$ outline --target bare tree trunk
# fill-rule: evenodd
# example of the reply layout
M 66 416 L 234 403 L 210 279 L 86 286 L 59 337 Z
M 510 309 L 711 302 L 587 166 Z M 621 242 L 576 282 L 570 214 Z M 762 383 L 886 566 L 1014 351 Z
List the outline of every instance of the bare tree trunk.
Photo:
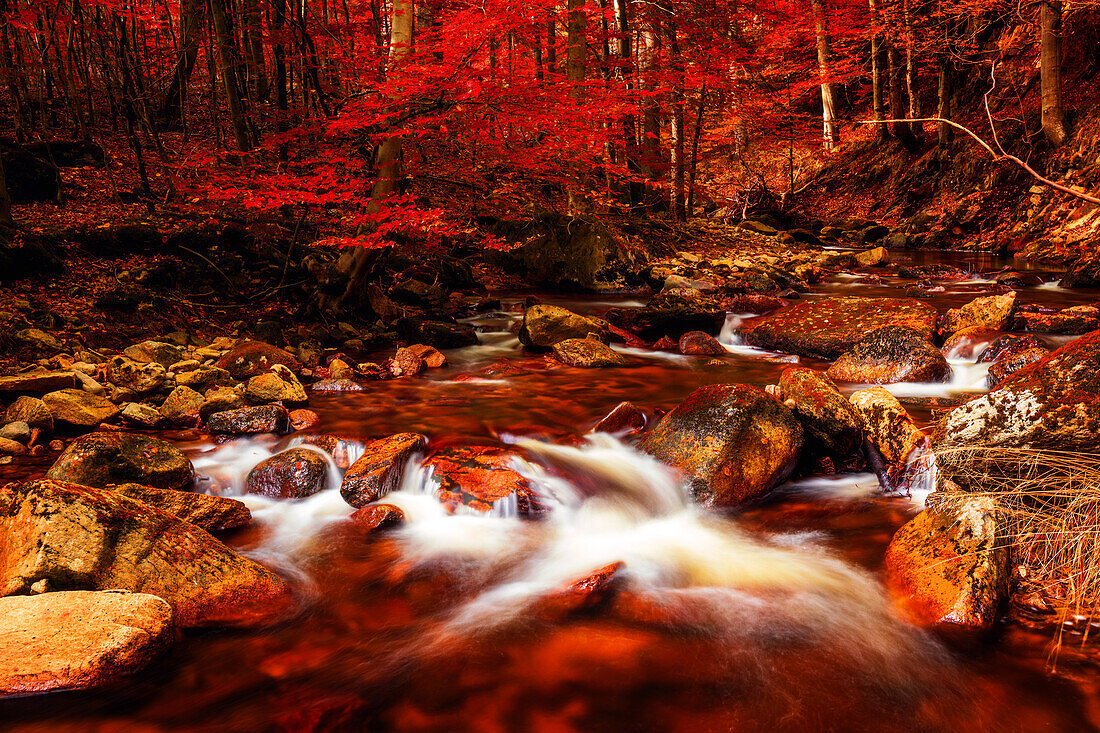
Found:
M 263 101 L 268 99 L 270 95 L 263 48 L 262 22 L 258 0 L 244 0 L 242 4 L 242 20 L 245 31 L 242 36 L 250 89 L 253 101 Z
M 170 125 L 179 124 L 183 119 L 183 111 L 190 79 L 196 62 L 204 17 L 206 3 L 201 0 L 181 0 L 180 5 L 181 20 L 180 21 L 181 31 L 178 57 L 172 79 L 162 101 L 158 116 L 163 123 Z
M 619 37 L 619 55 L 621 59 L 621 72 L 626 90 L 632 95 L 634 87 L 634 76 L 632 46 L 632 36 L 629 0 L 614 0 L 614 9 Z M 638 162 L 637 123 L 634 114 L 626 113 L 622 119 L 624 147 L 627 170 L 634 179 L 642 172 Z M 634 212 L 643 197 L 642 183 L 631 179 L 628 191 L 630 212 Z
M 700 92 L 691 149 L 687 192 L 686 217 L 690 219 L 694 213 L 696 194 L 696 186 L 699 155 L 699 147 L 703 125 L 705 105 L 707 94 L 706 86 L 702 85 Z
M 904 88 L 905 69 L 901 62 L 900 55 L 896 45 L 891 42 L 887 54 L 890 85 L 889 102 L 889 114 L 891 119 L 896 121 L 892 123 L 892 134 L 907 147 L 913 147 L 916 143 L 910 123 L 905 120 L 906 114 Z
M 219 65 L 238 149 L 242 151 L 253 150 L 254 144 L 241 95 L 237 73 L 236 54 L 225 6 L 226 0 L 209 0 L 215 33 L 217 40 Z
M 569 94 L 576 99 L 581 99 L 584 94 L 583 82 L 586 76 L 586 41 L 585 36 L 586 20 L 583 0 L 568 0 L 567 9 L 567 33 L 566 78 L 571 86 Z M 585 214 L 589 207 L 587 199 L 583 192 L 583 181 L 579 181 L 574 185 L 568 187 L 568 209 L 570 214 L 575 216 Z
M 660 43 L 659 22 L 657 18 L 651 16 L 650 20 L 642 24 L 642 41 L 643 49 L 640 55 L 641 82 L 639 86 L 644 92 L 641 103 L 643 120 L 642 124 L 639 162 L 642 174 L 653 182 L 659 181 L 662 172 L 660 105 L 656 97 Z M 652 189 L 646 195 L 646 206 L 651 209 L 656 197 Z
M 910 0 L 903 0 L 903 19 L 905 31 L 906 51 L 906 85 L 909 105 L 908 110 L 908 118 L 917 119 L 921 117 L 921 111 L 919 91 L 919 84 L 918 61 L 916 53 L 914 33 L 909 5 Z M 911 123 L 910 130 L 917 139 L 922 138 L 923 126 L 919 123 Z
M 546 67 L 548 72 L 553 73 L 557 71 L 557 36 L 555 19 L 552 12 L 547 15 L 546 30 Z
M 1062 4 L 1061 0 L 1040 0 L 1040 57 L 1042 109 L 1041 114 L 1043 131 L 1050 144 L 1055 147 L 1060 147 L 1066 141 L 1067 135 L 1065 128 L 1062 89 L 1061 59 Z
M 684 206 L 685 167 L 684 110 L 684 65 L 676 34 L 675 24 L 670 23 L 668 33 L 670 44 L 670 62 L 672 66 L 672 92 L 671 96 L 672 110 L 670 116 L 670 170 L 672 182 L 669 199 L 671 216 L 674 221 L 683 221 L 685 217 Z
M 838 131 L 835 119 L 835 112 L 832 85 L 830 79 L 830 47 L 827 26 L 827 19 L 823 0 L 811 0 L 812 9 L 814 17 L 819 76 L 823 109 L 822 117 L 823 121 L 823 129 L 822 148 L 830 151 L 839 141 Z
M 950 119 L 953 113 L 952 106 L 953 84 L 953 62 L 949 53 L 940 54 L 938 76 L 938 104 L 937 117 L 945 120 Z M 953 127 L 943 122 L 939 122 L 937 130 L 937 143 L 939 147 L 945 148 L 952 142 L 954 135 Z

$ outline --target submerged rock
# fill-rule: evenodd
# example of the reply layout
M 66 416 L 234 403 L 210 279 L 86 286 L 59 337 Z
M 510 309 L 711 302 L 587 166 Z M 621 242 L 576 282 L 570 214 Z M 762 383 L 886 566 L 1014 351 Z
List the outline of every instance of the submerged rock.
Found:
M 372 504 L 361 508 L 352 513 L 350 519 L 362 530 L 368 533 L 397 527 L 405 522 L 405 514 L 399 507 L 389 504 Z
M 162 489 L 178 489 L 190 487 L 194 479 L 194 471 L 190 460 L 175 446 L 153 437 L 136 433 L 97 432 L 86 435 L 72 442 L 47 473 L 47 478 L 88 486 L 102 488 L 111 484 L 138 483 Z
M 8 485 L 0 489 L 0 531 L 8 540 L 0 550 L 0 596 L 23 594 L 44 581 L 54 588 L 82 590 L 131 589 L 156 595 L 170 602 L 180 627 L 215 626 L 255 626 L 285 617 L 293 608 L 293 599 L 284 581 L 267 569 L 239 555 L 206 532 L 148 504 L 109 490 L 47 480 Z
M 984 327 L 997 330 L 1003 330 L 1009 326 L 1015 314 L 1017 303 L 1017 293 L 1013 291 L 1006 294 L 980 297 L 959 308 L 950 310 L 944 315 L 940 330 L 946 335 L 954 334 L 964 329 L 976 327 Z
M 996 620 L 997 611 L 1009 591 L 1008 572 L 1009 544 L 1001 529 L 994 502 L 986 497 L 968 497 L 944 502 L 936 508 L 926 510 L 898 530 L 887 549 L 885 558 L 887 582 L 903 609 L 917 622 L 942 628 L 974 631 L 986 629 Z
M 231 498 L 191 492 L 156 488 L 135 483 L 107 486 L 111 490 L 155 507 L 182 520 L 210 532 L 226 530 L 248 525 L 251 521 L 251 512 L 243 502 Z
M 874 330 L 888 326 L 902 326 L 914 330 L 930 341 L 938 314 L 934 306 L 912 299 L 841 297 L 802 302 L 756 321 L 741 330 L 748 343 L 761 348 L 829 360 L 835 359 Z
M 790 410 L 756 387 L 734 384 L 708 385 L 694 391 L 645 435 L 640 446 L 644 451 L 684 472 L 690 480 L 694 489 L 708 504 L 733 505 L 762 496 L 791 475 L 798 460 L 803 443 L 803 429 Z
M 168 647 L 174 638 L 171 606 L 156 595 L 115 590 L 105 591 L 66 591 L 0 598 L 0 697 L 102 687 L 139 672 Z
M 341 495 L 348 504 L 358 508 L 380 499 L 398 487 L 403 473 L 410 458 L 425 447 L 427 440 L 425 436 L 414 433 L 401 433 L 368 442 L 364 447 L 363 455 L 350 466 L 344 475 L 340 491 Z
M 785 405 L 791 409 L 806 431 L 808 445 L 812 442 L 825 450 L 828 454 L 838 457 L 848 456 L 862 445 L 863 430 L 859 416 L 849 401 L 826 375 L 812 369 L 792 366 L 781 373 L 779 384 L 781 395 Z
M 439 481 L 437 495 L 442 503 L 452 510 L 462 506 L 483 513 L 491 512 L 498 502 L 514 503 L 516 513 L 524 518 L 541 514 L 545 508 L 524 477 L 510 466 L 514 456 L 501 448 L 472 446 L 448 448 L 434 452 L 424 462 Z
M 891 384 L 899 382 L 944 382 L 951 376 L 951 369 L 941 352 L 921 333 L 903 326 L 887 326 L 872 331 L 841 355 L 827 371 L 829 377 L 838 381 L 872 384 Z
M 545 305 L 535 305 L 525 310 L 522 328 L 519 333 L 519 339 L 524 345 L 538 349 L 547 349 L 562 341 L 570 339 L 586 339 L 591 334 L 595 334 L 600 341 L 607 343 L 610 338 L 607 322 L 597 318 L 582 316 L 560 307 Z
M 281 452 L 257 464 L 249 473 L 246 479 L 246 493 L 281 499 L 296 499 L 311 496 L 327 488 L 328 478 L 328 462 L 320 452 L 309 448 L 293 448 Z
M 1037 362 L 1018 371 L 991 391 L 951 411 L 944 422 L 937 441 L 939 446 L 972 446 L 1025 448 L 1093 452 L 1100 450 L 1100 330 L 1068 343 Z
M 601 341 L 585 338 L 587 339 L 570 339 L 556 343 L 552 350 L 555 359 L 569 366 L 588 368 L 597 368 L 622 366 L 627 363 L 626 358 L 613 350 Z

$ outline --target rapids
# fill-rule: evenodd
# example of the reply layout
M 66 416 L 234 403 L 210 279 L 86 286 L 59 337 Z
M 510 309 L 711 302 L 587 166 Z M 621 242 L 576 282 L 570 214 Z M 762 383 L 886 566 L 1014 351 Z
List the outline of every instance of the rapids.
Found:
M 960 650 L 896 618 L 879 578 L 883 551 L 894 530 L 919 510 L 935 476 L 927 456 L 908 495 L 885 496 L 871 473 L 815 476 L 788 483 L 765 502 L 735 514 L 701 509 L 690 501 L 680 475 L 616 437 L 587 431 L 619 401 L 629 400 L 650 410 L 668 410 L 700 385 L 723 382 L 772 383 L 791 362 L 822 369 L 828 365 L 742 345 L 736 330 L 750 316 L 730 313 L 719 337 L 729 353 L 719 361 L 622 347 L 627 368 L 589 371 L 559 368 L 522 351 L 511 330 L 520 313 L 518 299 L 505 299 L 505 309 L 469 320 L 481 330 L 481 345 L 447 352 L 449 366 L 415 379 L 371 383 L 364 392 L 310 395 L 324 433 L 341 437 L 341 456 L 328 459 L 329 488 L 302 501 L 244 495 L 245 477 L 257 463 L 288 447 L 310 446 L 307 436 L 241 438 L 217 443 L 180 439 L 199 476 L 197 490 L 243 499 L 255 515 L 252 527 L 224 536 L 227 543 L 288 577 L 303 602 L 299 616 L 266 631 L 191 633 L 133 684 L 116 690 L 0 702 L 0 727 L 16 731 L 367 730 L 392 731 L 1079 730 L 1097 727 L 1096 696 L 1080 674 L 1048 675 L 1046 636 L 1009 624 L 1001 638 Z M 515 501 L 499 500 L 488 513 L 446 510 L 432 495 L 438 480 L 420 458 L 410 461 L 398 489 L 383 500 L 401 508 L 408 521 L 392 532 L 365 537 L 338 491 L 342 470 L 362 452 L 362 439 L 403 431 L 420 431 L 432 438 L 428 449 L 465 444 L 506 446 L 514 465 L 552 508 L 539 522 L 519 519 Z M 1004 264 L 985 256 L 913 255 L 918 264 L 947 260 L 971 270 L 971 280 L 945 284 L 930 300 L 942 309 L 960 305 L 990 286 L 985 275 Z M 953 378 L 945 384 L 889 386 L 901 398 L 951 397 L 985 390 L 985 366 L 952 358 Z M 805 297 L 851 294 L 900 297 L 908 283 L 884 285 L 839 275 Z M 608 591 L 580 608 L 569 606 L 568 588 L 610 567 Z M 1096 297 L 1043 287 L 1020 291 L 1025 303 L 1071 305 Z M 598 315 L 612 305 L 642 305 L 640 300 L 546 297 L 543 301 Z M 930 410 L 909 405 L 916 420 L 929 421 Z

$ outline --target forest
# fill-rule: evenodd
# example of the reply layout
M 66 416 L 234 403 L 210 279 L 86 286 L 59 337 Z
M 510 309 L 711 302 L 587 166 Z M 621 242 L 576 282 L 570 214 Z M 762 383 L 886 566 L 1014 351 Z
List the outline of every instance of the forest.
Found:
M 0 727 L 20 733 L 43 731 L 962 731 L 1100 731 L 1100 243 L 1100 5 L 1091 0 L 322 0 L 0 0 Z

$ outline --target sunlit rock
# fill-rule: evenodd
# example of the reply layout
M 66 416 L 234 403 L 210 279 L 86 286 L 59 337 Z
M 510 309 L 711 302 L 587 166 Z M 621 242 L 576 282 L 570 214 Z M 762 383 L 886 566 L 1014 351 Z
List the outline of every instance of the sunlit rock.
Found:
M 99 432 L 86 435 L 73 442 L 57 460 L 47 473 L 47 478 L 101 488 L 108 485 L 134 482 L 165 489 L 179 489 L 189 487 L 195 479 L 191 461 L 175 446 L 153 437 L 137 433 Z
M 837 358 L 827 371 L 828 376 L 837 381 L 871 384 L 891 384 L 899 382 L 942 382 L 950 378 L 951 369 L 943 355 L 922 333 L 903 326 L 885 326 L 869 333 Z

